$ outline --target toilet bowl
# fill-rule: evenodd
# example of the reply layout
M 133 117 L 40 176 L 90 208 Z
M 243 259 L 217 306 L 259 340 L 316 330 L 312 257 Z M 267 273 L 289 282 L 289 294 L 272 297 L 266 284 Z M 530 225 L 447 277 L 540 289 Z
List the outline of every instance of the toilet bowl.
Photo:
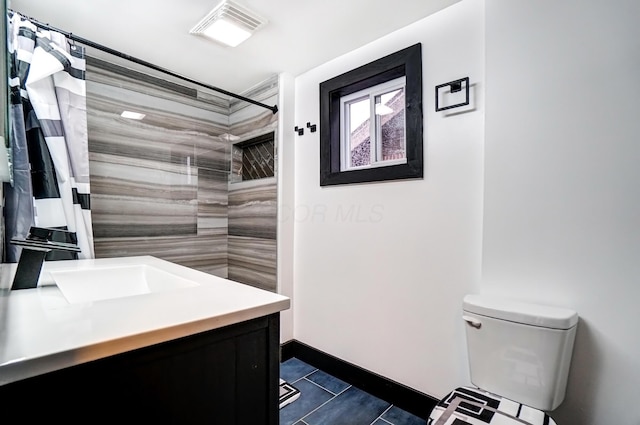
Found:
M 427 425 L 557 425 L 547 413 L 557 408 L 564 400 L 567 381 L 578 319 L 577 313 L 573 310 L 514 301 L 501 298 L 467 294 L 463 302 L 463 319 L 466 323 L 467 350 L 471 382 L 475 386 L 467 386 L 456 388 L 440 400 L 429 416 Z

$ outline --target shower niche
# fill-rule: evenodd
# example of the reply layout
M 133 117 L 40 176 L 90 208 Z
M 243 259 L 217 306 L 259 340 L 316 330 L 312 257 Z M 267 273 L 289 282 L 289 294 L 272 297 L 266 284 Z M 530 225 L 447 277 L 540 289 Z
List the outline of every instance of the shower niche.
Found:
M 232 145 L 231 178 L 232 183 L 245 181 L 256 180 L 273 177 L 275 176 L 275 133 L 274 131 Z

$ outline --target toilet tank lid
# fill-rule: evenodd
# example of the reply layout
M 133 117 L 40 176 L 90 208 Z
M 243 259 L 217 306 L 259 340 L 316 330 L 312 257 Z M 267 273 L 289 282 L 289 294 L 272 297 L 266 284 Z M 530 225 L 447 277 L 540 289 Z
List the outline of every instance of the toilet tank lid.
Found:
M 578 314 L 574 311 L 570 309 L 517 301 L 499 297 L 475 294 L 465 295 L 463 302 L 463 310 L 467 312 L 528 325 L 557 329 L 569 329 L 577 324 L 578 320 Z

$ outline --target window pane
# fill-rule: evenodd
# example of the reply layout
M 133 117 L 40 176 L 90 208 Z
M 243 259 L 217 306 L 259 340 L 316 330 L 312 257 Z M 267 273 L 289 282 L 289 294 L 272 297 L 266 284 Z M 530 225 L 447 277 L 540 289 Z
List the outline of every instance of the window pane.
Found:
M 356 167 L 370 164 L 370 107 L 369 98 L 367 97 L 361 100 L 353 102 L 349 104 L 349 123 L 350 135 L 349 139 L 350 145 L 350 167 Z
M 379 160 L 384 161 L 402 159 L 406 159 L 405 136 L 405 93 L 404 89 L 399 89 L 375 97 L 376 109 L 376 124 L 378 133 L 381 139 L 380 142 L 381 157 Z

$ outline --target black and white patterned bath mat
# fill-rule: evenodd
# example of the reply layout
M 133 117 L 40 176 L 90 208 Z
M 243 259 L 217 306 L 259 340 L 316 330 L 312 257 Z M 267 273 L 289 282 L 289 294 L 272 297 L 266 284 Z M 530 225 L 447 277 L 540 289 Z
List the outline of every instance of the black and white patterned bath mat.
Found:
M 472 387 L 460 387 L 444 397 L 432 411 L 427 424 L 433 425 L 557 425 L 550 417 L 541 411 Z
M 280 379 L 279 390 L 279 407 L 282 408 L 287 405 L 299 398 L 300 394 L 299 390 L 288 383 L 282 379 Z

